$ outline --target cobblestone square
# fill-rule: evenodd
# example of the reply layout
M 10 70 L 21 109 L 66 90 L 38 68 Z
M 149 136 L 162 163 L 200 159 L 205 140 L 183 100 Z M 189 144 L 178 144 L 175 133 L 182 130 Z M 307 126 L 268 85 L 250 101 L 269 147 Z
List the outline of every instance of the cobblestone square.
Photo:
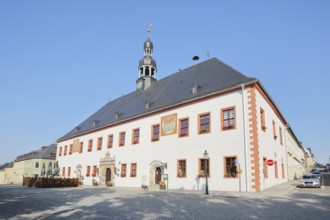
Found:
M 13 185 L 0 185 L 0 219 L 300 219 L 329 219 L 330 213 L 330 189 L 299 189 L 290 184 L 285 184 L 270 190 L 260 193 L 249 193 L 211 192 L 207 195 L 200 191 L 156 190 L 145 190 L 133 188 L 82 187 L 72 188 L 42 188 L 29 188 Z

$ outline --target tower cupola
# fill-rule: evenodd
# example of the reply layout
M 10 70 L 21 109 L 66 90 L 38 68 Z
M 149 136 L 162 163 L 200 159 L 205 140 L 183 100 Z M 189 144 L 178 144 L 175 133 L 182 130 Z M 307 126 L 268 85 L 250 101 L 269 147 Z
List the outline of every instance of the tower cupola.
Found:
M 151 86 L 151 84 L 155 81 L 157 81 L 156 78 L 157 67 L 156 62 L 152 57 L 153 49 L 153 44 L 150 39 L 150 30 L 151 24 L 149 24 L 148 27 L 148 37 L 144 44 L 144 56 L 139 62 L 139 68 L 138 66 L 139 73 L 139 77 L 137 81 L 137 90 L 142 89 L 144 90 Z

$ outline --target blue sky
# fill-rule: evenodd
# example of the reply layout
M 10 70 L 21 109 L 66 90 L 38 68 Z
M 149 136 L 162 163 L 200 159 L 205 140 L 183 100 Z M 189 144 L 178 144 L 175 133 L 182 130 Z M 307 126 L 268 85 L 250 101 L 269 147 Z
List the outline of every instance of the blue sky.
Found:
M 147 37 L 147 23 L 152 22 L 151 39 L 154 44 L 154 57 L 157 61 L 158 79 L 195 64 L 191 58 L 197 54 L 202 62 L 208 57 L 216 57 L 247 76 L 258 78 L 271 96 L 303 145 L 311 148 L 319 162 L 326 162 L 330 154 L 330 147 L 328 143 L 330 119 L 329 112 L 330 58 L 330 0 L 286 0 L 268 1 L 260 0 L 212 1 L 208 0 L 202 1 L 87 1 L 81 0 L 37 1 L 1 0 L 0 5 L 0 143 L 0 164 L 14 160 L 17 156 L 53 143 L 109 101 L 131 92 L 135 89 L 135 82 L 138 76 L 138 61 L 143 57 L 143 44 Z

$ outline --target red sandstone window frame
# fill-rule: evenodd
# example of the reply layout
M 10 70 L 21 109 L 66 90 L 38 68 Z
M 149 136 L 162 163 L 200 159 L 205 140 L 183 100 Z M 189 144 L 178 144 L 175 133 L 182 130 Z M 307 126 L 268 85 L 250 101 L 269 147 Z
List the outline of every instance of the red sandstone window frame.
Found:
M 131 177 L 136 177 L 137 175 L 137 163 L 131 163 L 131 167 L 130 174 Z
M 263 108 L 260 108 L 260 115 L 261 125 L 261 129 L 264 131 L 266 131 L 267 128 L 266 125 L 265 112 Z
M 132 144 L 138 144 L 140 139 L 140 128 L 136 128 L 132 130 Z
M 59 148 L 59 154 L 57 155 L 62 156 L 62 150 L 63 150 L 62 146 L 60 147 Z
M 68 167 L 67 176 L 70 177 L 71 175 L 71 167 Z
M 279 127 L 280 140 L 280 144 L 283 145 L 283 136 L 282 129 L 283 128 Z
M 107 149 L 108 148 L 112 148 L 113 144 L 113 134 L 112 134 L 108 135 Z
M 72 155 L 73 149 L 73 144 L 70 144 L 69 149 L 69 155 Z
M 268 168 L 267 161 L 267 157 L 263 157 L 263 170 L 265 179 L 269 178 L 268 177 Z
M 177 161 L 177 178 L 186 178 L 187 176 L 187 172 L 186 174 L 187 168 L 186 170 L 187 164 L 186 159 L 180 159 L 178 160 Z
M 63 167 L 62 170 L 62 175 L 64 178 L 65 174 L 65 167 Z
M 179 126 L 178 137 L 180 138 L 184 137 L 188 137 L 189 135 L 189 117 L 185 117 L 187 118 L 183 118 L 179 119 Z
M 224 169 L 224 178 L 238 178 L 237 166 L 236 163 L 238 159 L 238 156 L 236 155 L 232 155 L 230 156 L 225 156 L 223 157 Z
M 275 174 L 275 178 L 278 179 L 278 164 L 276 160 L 274 163 Z
M 211 114 L 210 112 L 206 112 L 206 113 L 199 114 L 198 117 L 198 134 L 206 134 L 211 132 Z
M 95 164 L 93 167 L 93 171 L 92 176 L 95 177 L 97 176 L 97 167 Z
M 88 152 L 91 152 L 93 147 L 93 139 L 90 139 L 88 142 Z
M 65 145 L 64 148 L 64 156 L 67 155 L 67 145 Z
M 90 175 L 90 168 L 92 167 L 88 166 L 87 165 L 86 172 L 86 176 L 89 177 Z
M 122 132 L 120 132 L 119 135 L 119 145 L 120 147 L 125 146 L 125 144 L 126 132 L 124 131 Z
M 104 137 L 99 137 L 97 143 L 97 148 L 98 152 L 100 150 L 102 150 L 103 138 Z
M 154 124 L 153 126 L 152 124 L 151 135 L 151 141 L 154 142 L 161 140 L 160 139 L 160 124 Z
M 282 178 L 285 179 L 285 174 L 284 163 L 282 163 L 281 166 L 282 174 Z
M 126 177 L 127 171 L 127 164 L 126 163 L 122 163 L 121 166 L 121 177 Z
M 276 124 L 274 120 L 272 121 L 273 129 L 273 137 L 276 141 L 277 138 L 276 129 Z
M 234 106 L 229 106 L 231 107 L 222 108 L 221 111 L 221 130 L 229 130 L 236 129 L 236 107 Z M 233 117 L 231 113 L 231 112 L 233 112 Z M 228 121 L 228 125 L 227 123 Z
M 79 151 L 79 153 L 83 153 L 83 142 L 80 142 Z
M 206 165 L 205 162 L 208 161 L 207 164 L 208 165 L 207 168 L 208 177 L 209 179 L 211 177 L 210 172 L 211 168 L 210 170 L 210 158 L 206 159 L 204 158 L 199 158 L 198 161 L 198 177 L 203 178 L 205 178 L 206 177 L 205 172 L 206 171 L 205 166 Z

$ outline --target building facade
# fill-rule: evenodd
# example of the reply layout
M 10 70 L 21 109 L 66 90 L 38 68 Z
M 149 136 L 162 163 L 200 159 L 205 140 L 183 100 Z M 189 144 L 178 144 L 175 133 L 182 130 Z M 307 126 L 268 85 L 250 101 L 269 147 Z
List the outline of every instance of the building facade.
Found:
M 286 126 L 285 133 L 285 140 L 287 152 L 288 172 L 288 179 L 290 180 L 294 180 L 302 177 L 303 174 L 306 173 L 306 162 L 307 160 L 305 156 L 305 152 L 299 141 L 296 138 L 289 126 Z
M 53 169 L 55 164 L 56 154 L 56 150 L 57 144 L 53 144 L 49 146 L 45 146 L 38 150 L 32 151 L 28 153 L 18 156 L 14 162 L 7 166 L 3 168 L 2 173 L 0 177 L 0 184 L 23 184 L 23 177 L 26 176 L 33 177 L 42 175 L 42 169 L 44 166 L 46 173 L 50 165 Z
M 157 65 L 152 56 L 153 45 L 149 38 L 144 44 L 144 56 L 139 63 L 139 73 L 135 91 L 110 102 L 58 140 L 57 158 L 60 168 L 60 174 L 65 177 L 79 177 L 85 185 L 90 185 L 96 182 L 110 186 L 141 187 L 157 187 L 164 183 L 167 188 L 174 189 L 205 190 L 207 177 L 209 190 L 258 192 L 275 185 L 288 181 L 288 164 L 285 135 L 286 121 L 259 80 L 244 75 L 215 58 L 210 59 L 159 80 L 156 79 Z M 203 155 L 205 150 L 208 154 L 207 159 Z

